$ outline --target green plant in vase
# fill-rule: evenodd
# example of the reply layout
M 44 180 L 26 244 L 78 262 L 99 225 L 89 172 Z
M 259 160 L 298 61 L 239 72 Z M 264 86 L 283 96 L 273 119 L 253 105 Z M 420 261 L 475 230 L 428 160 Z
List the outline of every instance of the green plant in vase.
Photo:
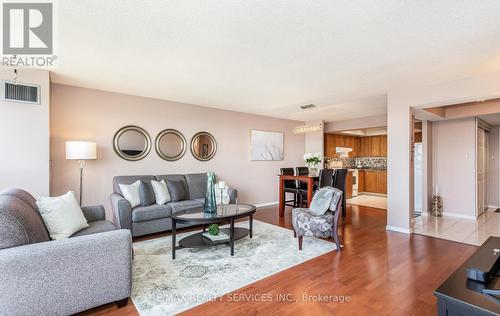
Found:
M 219 225 L 215 224 L 211 224 L 208 229 L 208 231 L 209 235 L 213 236 L 217 236 L 219 234 L 220 230 Z

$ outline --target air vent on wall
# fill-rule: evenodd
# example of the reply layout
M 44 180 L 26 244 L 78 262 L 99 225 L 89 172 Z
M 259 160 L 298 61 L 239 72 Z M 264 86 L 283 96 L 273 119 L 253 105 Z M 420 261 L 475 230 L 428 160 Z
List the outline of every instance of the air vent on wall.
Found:
M 4 81 L 5 82 L 1 82 L 1 100 L 3 101 L 18 102 L 22 103 L 39 104 L 40 94 L 40 87 L 36 85 L 17 83 L 8 82 Z

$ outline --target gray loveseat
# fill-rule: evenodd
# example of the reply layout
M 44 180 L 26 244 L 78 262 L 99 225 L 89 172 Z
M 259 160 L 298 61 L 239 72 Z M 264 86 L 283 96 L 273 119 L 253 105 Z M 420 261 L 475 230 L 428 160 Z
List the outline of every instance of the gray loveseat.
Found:
M 203 206 L 206 192 L 207 178 L 207 173 L 196 173 L 183 175 L 179 174 L 163 175 L 140 175 L 118 176 L 114 177 L 113 182 L 113 193 L 111 196 L 111 203 L 113 211 L 115 225 L 123 229 L 130 229 L 133 237 L 170 230 L 172 226 L 170 215 L 173 213 Z M 147 206 L 139 206 L 132 208 L 130 202 L 123 197 L 118 184 L 132 184 L 138 180 L 150 185 L 151 180 L 162 181 L 160 180 L 181 182 L 184 186 L 187 193 L 188 199 L 174 202 L 169 202 L 164 205 L 159 205 L 155 203 Z M 237 190 L 229 189 L 230 203 L 235 203 L 237 194 Z M 181 224 L 177 227 L 183 227 Z
M 76 233 L 68 239 L 51 241 L 34 198 L 27 192 L 17 189 L 11 189 L 0 193 L 0 315 L 67 315 L 76 313 L 114 301 L 120 306 L 125 305 L 131 293 L 131 269 L 132 253 L 130 232 L 126 230 L 117 230 L 111 222 L 105 220 L 105 212 L 102 206 L 81 208 L 90 226 Z

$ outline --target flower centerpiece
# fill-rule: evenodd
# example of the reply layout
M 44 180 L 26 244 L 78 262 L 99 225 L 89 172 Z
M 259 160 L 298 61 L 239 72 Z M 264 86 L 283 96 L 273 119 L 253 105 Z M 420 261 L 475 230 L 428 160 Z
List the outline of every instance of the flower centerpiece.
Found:
M 309 169 L 309 175 L 316 176 L 318 175 L 319 167 L 320 164 L 322 160 L 322 154 L 318 152 L 316 153 L 306 153 L 304 156 L 305 163 L 306 165 Z

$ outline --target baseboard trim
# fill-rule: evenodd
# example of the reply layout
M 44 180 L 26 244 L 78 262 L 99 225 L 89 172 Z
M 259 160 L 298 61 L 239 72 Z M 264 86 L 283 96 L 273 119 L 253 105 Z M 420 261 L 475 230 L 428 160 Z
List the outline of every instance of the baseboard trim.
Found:
M 274 202 L 270 202 L 258 204 L 254 205 L 258 208 L 261 207 L 264 207 L 276 205 L 280 203 L 277 201 L 272 201 Z
M 500 206 L 494 205 L 487 205 L 488 208 L 495 209 L 500 208 Z
M 459 218 L 466 219 L 476 220 L 477 219 L 476 216 L 466 215 L 450 212 L 442 212 L 442 216 L 449 217 Z
M 410 229 L 403 228 L 394 226 L 387 225 L 386 228 L 386 230 L 396 232 L 407 234 L 411 234 L 411 233 Z

